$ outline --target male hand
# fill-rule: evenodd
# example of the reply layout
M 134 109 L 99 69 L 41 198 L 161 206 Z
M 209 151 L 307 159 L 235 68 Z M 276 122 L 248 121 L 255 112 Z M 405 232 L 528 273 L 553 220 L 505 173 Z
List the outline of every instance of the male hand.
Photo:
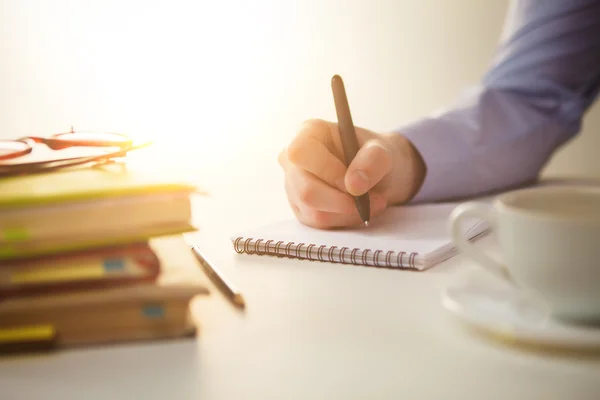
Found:
M 337 124 L 321 120 L 310 120 L 305 123 L 289 146 L 280 153 L 278 160 L 285 173 L 285 187 L 289 203 L 299 221 L 307 225 L 323 229 L 351 226 L 362 223 L 355 204 L 353 197 L 369 192 L 372 216 L 379 214 L 390 204 L 400 204 L 408 201 L 416 194 L 425 176 L 425 165 L 418 152 L 406 138 L 399 134 L 382 134 L 355 127 L 360 148 L 350 166 L 346 168 Z

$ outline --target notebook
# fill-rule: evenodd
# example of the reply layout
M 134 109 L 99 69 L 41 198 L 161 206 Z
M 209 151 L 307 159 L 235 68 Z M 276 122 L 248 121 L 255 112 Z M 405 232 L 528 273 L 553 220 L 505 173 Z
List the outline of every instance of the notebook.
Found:
M 451 212 L 459 203 L 442 203 L 391 207 L 371 220 L 368 227 L 363 226 L 331 230 L 322 230 L 307 226 L 294 219 L 282 221 L 248 230 L 230 237 L 234 249 L 238 254 L 267 255 L 356 265 L 423 270 L 427 269 L 457 254 L 457 250 L 452 242 L 448 222 Z M 489 230 L 488 224 L 483 220 L 470 219 L 463 225 L 463 234 L 472 241 L 484 236 Z

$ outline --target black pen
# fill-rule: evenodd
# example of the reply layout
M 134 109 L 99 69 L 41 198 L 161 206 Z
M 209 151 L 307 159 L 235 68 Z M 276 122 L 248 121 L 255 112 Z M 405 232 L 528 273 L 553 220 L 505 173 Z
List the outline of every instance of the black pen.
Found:
M 331 83 L 338 122 L 339 131 L 345 159 L 346 166 L 348 167 L 358 152 L 359 146 L 354 125 L 352 119 L 346 94 L 343 81 L 339 75 L 333 75 Z M 370 202 L 368 192 L 362 195 L 353 197 L 359 214 L 366 227 L 370 219 Z
M 245 302 L 242 294 L 237 291 L 234 286 L 230 284 L 227 280 L 207 259 L 198 248 L 198 246 L 190 245 L 192 251 L 206 273 L 213 282 L 233 304 L 240 308 L 245 308 Z

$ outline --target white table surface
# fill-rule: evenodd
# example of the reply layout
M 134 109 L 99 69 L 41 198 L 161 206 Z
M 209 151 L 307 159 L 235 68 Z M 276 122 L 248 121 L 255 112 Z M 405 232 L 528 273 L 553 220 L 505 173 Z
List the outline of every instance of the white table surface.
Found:
M 194 218 L 201 230 L 191 237 L 244 293 L 248 306 L 245 313 L 236 311 L 215 289 L 212 295 L 195 303 L 194 314 L 202 322 L 197 338 L 157 343 L 109 346 L 63 351 L 49 355 L 0 359 L 0 400 L 30 399 L 195 399 L 484 399 L 600 399 L 600 358 L 541 353 L 510 347 L 473 333 L 443 309 L 440 303 L 440 292 L 456 274 L 471 267 L 470 263 L 458 256 L 426 272 L 391 270 L 235 254 L 227 237 L 238 228 L 291 216 L 277 178 L 269 184 L 244 183 L 243 175 L 239 183 L 213 192 L 210 197 L 195 199 Z

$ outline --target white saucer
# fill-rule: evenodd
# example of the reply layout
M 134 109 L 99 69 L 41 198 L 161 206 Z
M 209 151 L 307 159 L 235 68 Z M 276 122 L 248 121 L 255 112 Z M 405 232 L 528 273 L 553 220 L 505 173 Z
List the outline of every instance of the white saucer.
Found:
M 588 349 L 592 348 L 600 350 L 600 327 L 589 327 L 567 324 L 552 318 L 542 305 L 538 304 L 527 298 L 513 287 L 497 279 L 484 271 L 473 271 L 471 274 L 456 280 L 445 289 L 442 295 L 442 303 L 444 307 L 469 325 L 494 336 L 501 340 L 528 345 L 576 349 Z

